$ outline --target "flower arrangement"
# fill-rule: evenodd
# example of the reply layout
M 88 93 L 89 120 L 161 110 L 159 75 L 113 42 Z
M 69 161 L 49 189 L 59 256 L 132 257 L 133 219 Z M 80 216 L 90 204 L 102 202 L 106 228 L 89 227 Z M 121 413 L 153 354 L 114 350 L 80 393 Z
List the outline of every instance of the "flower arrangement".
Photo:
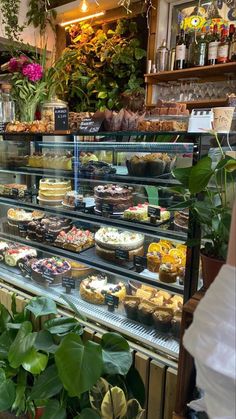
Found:
M 16 102 L 18 109 L 20 120 L 26 122 L 30 122 L 34 120 L 35 114 L 37 107 L 45 98 L 47 94 L 46 77 L 46 72 L 43 65 L 30 59 L 30 58 L 25 55 L 21 55 L 18 57 L 13 57 L 9 62 L 8 68 L 12 76 L 11 80 L 12 86 L 12 95 Z

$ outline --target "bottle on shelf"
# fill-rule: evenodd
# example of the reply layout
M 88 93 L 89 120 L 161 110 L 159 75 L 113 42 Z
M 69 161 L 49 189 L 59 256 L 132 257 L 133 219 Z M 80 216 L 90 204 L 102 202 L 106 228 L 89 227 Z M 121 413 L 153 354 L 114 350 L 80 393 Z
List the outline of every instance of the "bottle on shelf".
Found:
M 203 28 L 201 33 L 197 34 L 195 33 L 194 41 L 192 46 L 192 50 L 191 57 L 192 66 L 197 67 L 206 65 L 207 53 L 207 43 L 206 30 L 207 29 Z
M 2 94 L 3 114 L 3 123 L 5 124 L 9 122 L 13 122 L 15 119 L 15 103 L 11 95 L 11 85 L 5 84 L 6 85 L 2 85 Z
M 175 70 L 177 70 L 185 68 L 186 53 L 186 49 L 185 34 L 183 29 L 181 29 L 180 35 L 177 35 L 176 44 L 175 64 Z
M 229 35 L 230 39 L 229 54 L 229 61 L 236 61 L 236 31 L 234 25 L 229 25 L 232 26 L 234 30 L 231 29 L 231 34 Z
M 157 50 L 156 62 L 157 72 L 166 71 L 168 68 L 168 59 L 169 51 L 166 44 L 166 40 L 163 40 L 161 45 Z
M 186 33 L 185 36 L 186 51 L 185 62 L 185 66 L 186 68 L 190 68 L 191 66 L 189 59 L 189 51 L 191 47 L 191 41 L 192 37 L 191 33 Z
M 213 28 L 213 30 L 210 34 L 208 38 L 208 61 L 207 59 L 208 65 L 213 65 L 217 64 L 218 48 L 220 42 L 218 30 L 218 26 L 216 23 Z
M 228 30 L 225 28 L 224 27 L 221 31 L 221 36 L 220 41 L 218 47 L 217 58 L 217 62 L 218 64 L 227 63 L 228 61 L 229 49 L 229 45 Z

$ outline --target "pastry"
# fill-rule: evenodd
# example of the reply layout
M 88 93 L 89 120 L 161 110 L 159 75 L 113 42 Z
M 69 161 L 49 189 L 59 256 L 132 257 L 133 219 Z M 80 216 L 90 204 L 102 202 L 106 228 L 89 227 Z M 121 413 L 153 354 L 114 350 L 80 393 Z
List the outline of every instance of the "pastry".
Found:
M 44 212 L 36 210 L 32 211 L 33 212 L 27 211 L 23 210 L 25 209 L 15 208 L 10 208 L 7 213 L 7 217 L 9 221 L 14 222 L 16 222 L 29 221 L 42 219 L 44 216 Z
M 87 276 L 94 271 L 93 270 L 91 267 L 89 267 L 79 262 L 73 261 L 69 261 L 69 262 L 71 266 L 71 274 L 72 278 L 73 278 L 77 279 L 82 277 Z
M 154 251 L 155 252 L 148 252 L 147 255 L 147 268 L 150 272 L 154 272 L 158 273 L 159 271 L 160 266 L 162 259 L 162 253 Z
M 94 234 L 92 233 L 88 230 L 82 230 L 75 227 L 72 227 L 72 228 L 69 232 L 61 231 L 58 235 L 55 241 L 55 246 L 74 251 L 75 252 L 80 252 L 94 245 Z
M 71 277 L 71 267 L 69 262 L 58 257 L 51 257 L 53 258 L 42 259 L 38 260 L 31 265 L 32 273 L 32 278 L 36 281 L 46 285 L 46 284 L 50 285 L 59 284 L 62 282 L 63 277 Z
M 17 246 L 15 247 L 10 248 L 4 252 L 4 259 L 6 264 L 13 267 L 17 266 L 17 264 L 19 261 L 21 259 L 27 256 L 32 257 L 36 257 L 37 255 L 37 251 L 34 249 L 27 246 Z
M 99 161 L 90 161 L 90 162 L 82 164 L 80 167 L 80 172 L 82 177 L 88 177 L 92 178 L 101 177 L 108 175 L 114 174 L 116 173 L 116 169 L 111 165 L 105 162 Z
M 141 301 L 140 298 L 131 296 L 126 296 L 123 302 L 125 311 L 128 318 L 132 320 L 137 320 L 137 315 L 138 307 Z
M 97 156 L 95 154 L 88 152 L 89 153 L 83 152 L 81 152 L 80 155 L 79 159 L 82 164 L 85 164 L 91 162 L 97 162 L 98 160 Z
M 145 204 L 139 204 L 136 206 L 129 207 L 129 208 L 125 210 L 123 215 L 124 219 L 139 221 L 148 221 L 149 217 L 148 216 L 148 203 L 143 203 Z
M 159 309 L 155 310 L 152 316 L 155 328 L 159 331 L 162 332 L 168 332 L 171 328 L 171 324 L 173 317 L 173 312 L 171 309 L 163 308 L 157 308 Z
M 42 242 L 48 241 L 53 243 L 57 235 L 62 231 L 69 231 L 71 228 L 71 220 L 64 218 L 56 217 L 50 216 L 52 217 L 45 217 L 40 221 L 33 221 L 28 224 L 27 229 L 27 233 L 28 237 L 32 240 L 38 240 Z
M 156 306 L 155 304 L 149 301 L 144 300 L 139 304 L 138 309 L 138 320 L 142 323 L 146 325 L 151 326 L 153 323 L 153 318 L 152 316 L 157 307 Z
M 181 326 L 182 317 L 182 313 L 179 309 L 174 315 L 171 321 L 172 331 L 173 336 L 177 338 L 178 339 L 180 338 Z
M 161 282 L 170 283 L 174 283 L 177 281 L 178 271 L 178 266 L 167 262 L 168 263 L 163 263 L 160 265 L 159 272 L 159 279 Z
M 150 287 L 149 288 L 149 289 L 142 288 L 144 287 L 142 285 L 141 288 L 138 288 L 135 295 L 137 296 L 135 297 L 139 297 L 142 301 L 143 299 L 147 300 L 151 299 L 151 298 L 154 294 L 154 289 Z
M 64 197 L 67 192 L 71 191 L 71 181 L 67 180 L 46 178 L 47 179 L 41 179 L 39 185 L 39 193 L 38 198 L 39 202 L 43 205 L 60 205 Z
M 63 205 L 73 208 L 77 207 L 76 206 L 79 202 L 83 202 L 83 195 L 78 193 L 79 192 L 73 191 L 68 191 L 70 192 L 66 192 L 66 193 L 63 200 Z
M 187 232 L 188 228 L 189 220 L 189 210 L 187 209 L 184 210 L 175 212 L 174 217 L 174 225 L 176 230 Z
M 27 185 L 21 184 L 4 184 L 6 185 L 1 185 L 0 192 L 1 195 L 9 196 L 12 197 L 12 196 L 22 198 L 25 196 L 25 192 L 27 191 Z
M 83 299 L 91 303 L 100 305 L 101 304 L 105 304 L 105 299 L 107 294 L 118 297 L 121 302 L 126 296 L 126 289 L 125 285 L 121 282 L 115 284 L 109 283 L 107 277 L 104 275 L 92 275 L 87 278 L 81 281 L 80 288 L 80 294 Z
M 111 205 L 113 213 L 122 213 L 126 209 L 133 204 L 133 188 L 129 187 L 112 184 L 106 185 L 100 185 L 95 187 L 94 190 L 95 206 L 96 210 L 102 212 L 104 205 Z

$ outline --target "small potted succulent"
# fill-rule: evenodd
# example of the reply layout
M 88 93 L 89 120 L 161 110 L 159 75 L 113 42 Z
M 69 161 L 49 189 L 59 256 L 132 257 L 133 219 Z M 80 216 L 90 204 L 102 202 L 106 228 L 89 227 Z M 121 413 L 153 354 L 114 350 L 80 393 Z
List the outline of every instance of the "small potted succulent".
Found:
M 195 166 L 184 168 L 178 168 L 173 171 L 173 176 L 182 184 L 175 189 L 176 193 L 182 197 L 182 201 L 169 209 L 174 210 L 182 210 L 188 207 L 193 217 L 201 227 L 201 253 L 202 271 L 204 286 L 207 289 L 217 275 L 221 267 L 226 261 L 232 210 L 232 202 L 236 197 L 236 185 L 235 181 L 236 165 L 236 159 L 227 156 L 222 149 L 216 133 L 214 133 L 218 144 L 221 156 L 216 165 L 210 156 L 205 156 L 198 161 Z M 190 246 L 200 244 L 196 239 L 190 243 Z

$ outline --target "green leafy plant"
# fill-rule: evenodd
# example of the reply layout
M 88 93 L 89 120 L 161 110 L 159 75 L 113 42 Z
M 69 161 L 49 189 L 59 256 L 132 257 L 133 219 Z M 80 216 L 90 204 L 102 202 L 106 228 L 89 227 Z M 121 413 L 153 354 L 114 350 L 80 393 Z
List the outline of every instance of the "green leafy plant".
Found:
M 23 311 L 19 313 L 16 310 L 15 298 L 13 298 L 11 314 L 4 306 L 0 304 L 0 411 L 11 410 L 18 415 L 29 412 L 34 416 L 37 406 L 44 406 L 43 419 L 58 419 L 82 417 L 88 419 L 109 417 L 104 412 L 113 412 L 110 417 L 117 418 L 117 398 L 122 404 L 123 419 L 138 418 L 142 409 L 138 401 L 131 396 L 140 394 L 141 403 L 143 400 L 144 388 L 141 380 L 131 365 L 132 357 L 128 343 L 123 337 L 115 333 L 108 333 L 104 334 L 100 344 L 90 341 L 83 342 L 83 329 L 76 317 L 58 317 L 56 305 L 53 300 L 43 297 L 35 297 L 28 303 Z M 37 330 L 38 319 L 42 325 L 42 330 Z M 133 374 L 137 386 L 132 389 Z M 131 416 L 131 412 L 137 411 L 137 416 Z M 50 316 L 49 320 L 43 321 L 44 316 Z M 101 393 L 100 388 L 106 388 L 105 392 Z
M 184 168 L 178 168 L 172 171 L 174 176 L 181 183 L 181 187 L 175 188 L 175 192 L 179 194 L 182 198 L 182 202 L 169 209 L 180 210 L 185 208 L 189 208 L 193 216 L 201 226 L 202 236 L 204 240 L 204 247 L 202 250 L 204 254 L 213 258 L 221 260 L 226 260 L 231 220 L 231 216 L 232 208 L 231 209 L 232 195 L 236 197 L 235 183 L 236 159 L 226 156 L 222 149 L 217 134 L 212 132 L 215 136 L 222 156 L 216 165 L 210 156 L 206 156 L 200 159 L 195 166 Z M 195 240 L 193 244 L 197 244 Z
M 54 77 L 58 84 L 58 89 L 69 103 L 71 109 L 80 111 L 86 110 L 93 111 L 106 108 L 113 109 L 119 109 L 123 107 L 122 98 L 122 94 L 144 94 L 142 71 L 142 66 L 143 60 L 146 55 L 146 51 L 140 47 L 140 42 L 137 35 L 137 28 L 136 23 L 129 20 L 121 20 L 117 24 L 114 30 L 110 29 L 106 31 L 100 29 L 96 29 L 86 23 L 81 24 L 71 29 L 71 36 L 73 40 L 73 44 L 63 52 L 62 56 L 55 65 L 55 73 Z M 114 80 L 114 73 L 116 76 Z
M 22 25 L 19 24 L 19 12 L 20 8 L 21 0 L 0 0 L 0 8 L 2 19 L 2 23 L 4 26 L 4 31 L 6 35 L 7 38 L 12 41 L 22 41 L 21 36 L 23 30 L 25 26 L 24 24 Z
M 50 25 L 54 32 L 55 30 L 55 21 L 57 14 L 55 10 L 56 9 L 52 9 L 48 10 L 49 1 L 47 0 L 29 0 L 28 5 L 28 10 L 26 16 L 28 20 L 27 21 L 27 25 L 33 24 L 34 28 L 39 28 L 41 35 L 43 35 L 46 29 L 47 25 Z

